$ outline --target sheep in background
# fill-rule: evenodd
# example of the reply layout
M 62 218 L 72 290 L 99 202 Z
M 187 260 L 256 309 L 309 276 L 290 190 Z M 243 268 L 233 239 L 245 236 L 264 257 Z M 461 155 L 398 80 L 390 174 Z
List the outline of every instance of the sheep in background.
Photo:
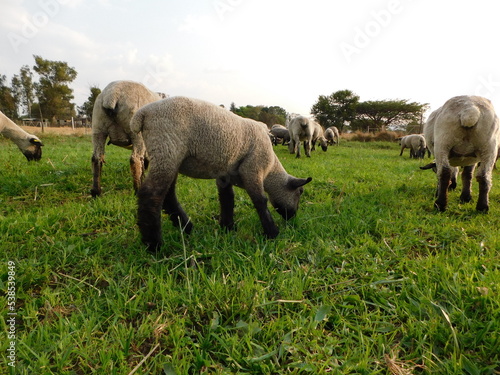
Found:
M 199 100 L 182 97 L 174 97 L 149 104 L 138 110 L 131 121 L 131 128 L 133 132 L 142 134 L 150 160 L 150 168 L 145 180 L 138 192 L 138 222 L 143 242 L 147 245 L 149 250 L 157 250 L 162 244 L 161 223 L 161 208 L 168 214 L 174 225 L 181 226 L 187 234 L 192 231 L 192 224 L 177 199 L 175 190 L 178 173 L 194 178 L 215 179 L 218 190 L 220 206 L 220 225 L 227 229 L 234 229 L 234 198 L 233 185 L 246 189 L 259 215 L 266 237 L 275 238 L 279 232 L 268 209 L 266 192 L 272 205 L 281 216 L 287 220 L 295 216 L 304 185 L 312 180 L 296 178 L 287 173 L 277 157 L 269 140 L 267 128 L 257 121 L 243 118 L 218 106 Z
M 276 141 L 274 144 L 276 145 L 278 139 L 281 139 L 281 144 L 284 145 L 290 142 L 290 134 L 288 129 L 284 126 L 279 124 L 276 124 L 271 127 L 270 133 L 274 136 Z
M 313 125 L 311 120 L 306 117 L 299 115 L 290 120 L 288 127 L 290 134 L 289 152 L 293 154 L 295 153 L 297 158 L 300 158 L 300 142 L 303 141 L 304 143 L 304 149 L 307 157 L 310 157 L 311 145 L 314 129 Z
M 15 143 L 27 159 L 29 161 L 33 160 L 37 161 L 41 159 L 42 155 L 42 148 L 43 144 L 39 138 L 26 132 L 22 128 L 17 125 L 4 114 L 0 110 L 0 134 L 1 134 Z
M 317 122 L 312 120 L 310 120 L 313 127 L 313 133 L 311 141 L 312 146 L 311 151 L 314 151 L 315 149 L 316 142 L 320 142 L 319 143 L 323 151 L 327 152 L 328 144 L 326 138 L 325 139 L 323 130 L 322 126 Z
M 335 144 L 339 145 L 339 132 L 337 127 L 333 126 L 331 126 L 325 130 L 324 136 L 327 141 L 328 145 L 332 145 Z
M 161 99 L 163 94 L 154 93 L 140 83 L 129 81 L 114 81 L 107 85 L 96 99 L 93 110 L 92 127 L 93 154 L 92 156 L 93 186 L 90 193 L 94 197 L 101 195 L 101 179 L 102 167 L 104 162 L 105 144 L 108 137 L 111 140 L 107 143 L 133 150 L 130 159 L 130 166 L 133 179 L 134 191 L 138 190 L 144 175 L 144 170 L 147 165 L 144 144 L 141 135 L 130 132 L 130 120 L 136 111 L 144 105 Z
M 500 136 L 499 121 L 492 104 L 488 99 L 477 96 L 458 96 L 450 99 L 441 107 L 430 115 L 424 127 L 424 133 L 427 144 L 435 159 L 435 165 L 438 181 L 435 205 L 440 211 L 445 211 L 447 206 L 447 194 L 452 176 L 457 174 L 459 165 L 463 167 L 462 178 L 462 190 L 460 198 L 461 202 L 468 202 L 472 200 L 471 193 L 472 175 L 477 164 L 480 163 L 476 171 L 476 179 L 479 185 L 479 193 L 476 210 L 487 212 L 489 208 L 489 194 L 492 184 L 492 170 L 497 157 Z
M 423 159 L 425 156 L 425 152 L 427 148 L 425 137 L 421 134 L 412 134 L 403 137 L 400 139 L 401 151 L 399 156 L 402 156 L 403 152 L 405 148 L 410 148 L 410 158 L 418 158 Z

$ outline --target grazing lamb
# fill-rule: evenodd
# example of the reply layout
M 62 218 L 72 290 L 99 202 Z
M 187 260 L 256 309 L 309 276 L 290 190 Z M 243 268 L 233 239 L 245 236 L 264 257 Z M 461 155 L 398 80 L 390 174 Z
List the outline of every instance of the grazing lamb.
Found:
M 142 134 L 150 160 L 150 168 L 144 182 L 138 192 L 138 223 L 143 239 L 149 250 L 157 250 L 162 244 L 161 223 L 161 208 L 168 214 L 174 225 L 181 226 L 187 234 L 192 231 L 192 224 L 177 199 L 175 190 L 178 173 L 194 178 L 215 179 L 218 190 L 220 206 L 220 225 L 227 229 L 234 229 L 234 199 L 233 184 L 246 190 L 256 208 L 266 236 L 270 238 L 276 237 L 279 232 L 267 207 L 267 194 L 271 203 L 283 218 L 290 219 L 296 214 L 303 187 L 311 178 L 305 179 L 295 178 L 286 172 L 274 152 L 265 127 L 257 121 L 242 118 L 218 106 L 199 100 L 182 97 L 174 97 L 147 105 L 137 111 L 131 121 L 131 130 Z
M 91 192 L 93 197 L 101 196 L 101 174 L 103 165 L 106 139 L 110 139 L 108 143 L 133 150 L 130 160 L 130 166 L 133 179 L 133 185 L 136 192 L 139 187 L 144 175 L 144 170 L 147 165 L 144 144 L 141 135 L 130 132 L 130 120 L 136 111 L 144 105 L 161 99 L 161 94 L 155 93 L 146 88 L 143 84 L 130 81 L 114 81 L 107 85 L 96 99 L 93 110 L 92 127 L 93 153 L 92 157 L 93 185 Z
M 326 139 L 324 136 L 324 132 L 322 127 L 318 122 L 311 120 L 310 120 L 314 129 L 311 142 L 312 146 L 311 151 L 314 151 L 315 149 L 316 142 L 319 142 L 320 146 L 321 146 L 323 151 L 327 152 L 328 144 Z
M 284 145 L 290 142 L 290 134 L 288 129 L 284 126 L 279 124 L 274 124 L 276 125 L 273 125 L 270 131 L 270 132 L 275 138 L 276 139 L 282 139 L 281 144 Z M 276 142 L 275 145 L 277 144 Z
M 477 96 L 458 96 L 450 99 L 441 107 L 430 115 L 424 127 L 424 133 L 427 144 L 435 158 L 435 165 L 438 181 L 435 205 L 440 211 L 445 211 L 447 206 L 447 195 L 451 178 L 457 175 L 459 165 L 463 167 L 462 178 L 462 190 L 460 198 L 461 202 L 468 202 L 472 200 L 471 193 L 472 175 L 476 165 L 480 163 L 476 171 L 476 179 L 479 185 L 479 193 L 476 210 L 487 212 L 489 208 L 489 194 L 492 184 L 492 170 L 497 156 L 500 136 L 499 121 L 492 104 L 488 99 Z
M 410 148 L 410 158 L 418 158 L 423 159 L 425 156 L 425 152 L 427 148 L 426 140 L 424 136 L 420 134 L 413 134 L 402 137 L 400 140 L 401 150 L 400 155 L 401 157 L 405 148 Z
M 15 143 L 27 159 L 29 161 L 33 160 L 37 161 L 41 159 L 42 155 L 42 148 L 43 144 L 39 138 L 26 132 L 22 128 L 17 125 L 0 111 L 0 134 L 1 134 Z
M 327 141 L 328 145 L 339 144 L 339 132 L 337 127 L 333 126 L 331 126 L 325 130 L 324 136 Z
M 295 153 L 297 158 L 301 158 L 300 151 L 300 142 L 303 141 L 304 143 L 304 149 L 307 157 L 310 157 L 311 145 L 314 129 L 313 125 L 311 120 L 306 117 L 302 116 L 296 116 L 289 123 L 288 127 L 290 134 L 289 152 L 293 154 Z

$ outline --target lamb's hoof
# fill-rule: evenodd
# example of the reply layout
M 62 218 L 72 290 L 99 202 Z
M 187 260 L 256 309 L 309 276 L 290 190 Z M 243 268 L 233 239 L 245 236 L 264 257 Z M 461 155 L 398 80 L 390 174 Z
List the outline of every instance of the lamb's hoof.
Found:
M 446 205 L 442 205 L 437 202 L 435 202 L 434 206 L 437 210 L 441 212 L 445 212 L 446 210 Z
M 144 243 L 146 246 L 147 251 L 152 254 L 156 254 L 160 252 L 162 246 L 162 242 L 144 242 Z
M 479 203 L 476 207 L 476 209 L 478 212 L 487 213 L 489 211 L 489 207 L 488 205 L 484 206 L 485 205 L 479 205 Z
M 225 224 L 220 223 L 221 228 L 228 232 L 236 231 L 237 229 L 237 227 L 235 223 Z
M 267 239 L 274 239 L 278 236 L 279 232 L 279 230 L 277 229 L 275 230 L 273 230 L 265 232 L 264 235 L 265 235 Z
M 460 202 L 463 203 L 468 203 L 472 201 L 472 196 L 470 195 L 463 195 L 465 196 L 460 196 Z
M 95 198 L 100 196 L 101 195 L 101 191 L 100 190 L 92 189 L 90 191 L 92 197 Z

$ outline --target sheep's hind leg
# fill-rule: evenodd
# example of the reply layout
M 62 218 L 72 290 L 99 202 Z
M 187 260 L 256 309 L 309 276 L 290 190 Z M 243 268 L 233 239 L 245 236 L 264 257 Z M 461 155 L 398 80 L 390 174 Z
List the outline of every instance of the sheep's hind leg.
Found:
M 450 184 L 451 175 L 451 171 L 449 167 L 442 167 L 440 172 L 440 174 L 438 170 L 438 181 L 437 198 L 435 202 L 435 206 L 439 211 L 443 212 L 446 210 L 448 199 L 448 188 Z
M 177 175 L 172 182 L 167 193 L 163 202 L 163 209 L 168 215 L 174 226 L 179 227 L 187 234 L 190 234 L 193 228 L 193 225 L 190 220 L 186 213 L 178 201 L 175 190 L 177 179 Z
M 216 182 L 218 190 L 218 194 L 220 205 L 220 218 L 219 222 L 222 227 L 228 230 L 235 230 L 234 215 L 234 193 L 233 186 L 229 182 L 222 179 L 217 179 Z
M 465 203 L 471 202 L 472 198 L 471 192 L 472 182 L 472 178 L 474 167 L 475 166 L 467 166 L 463 168 L 461 179 L 462 181 L 462 190 L 460 198 L 460 202 Z
M 489 193 L 492 186 L 492 171 L 495 163 L 495 159 L 489 160 L 482 161 L 477 171 L 476 175 L 476 179 L 479 185 L 478 200 L 476 206 L 476 211 L 488 212 L 489 208 Z
M 149 251 L 154 252 L 158 251 L 162 244 L 161 221 L 161 210 L 168 185 L 163 185 L 159 188 L 154 186 L 154 183 L 149 183 L 147 178 L 145 182 L 140 188 L 137 193 L 138 199 L 138 224 L 141 234 L 143 243 L 147 246 Z

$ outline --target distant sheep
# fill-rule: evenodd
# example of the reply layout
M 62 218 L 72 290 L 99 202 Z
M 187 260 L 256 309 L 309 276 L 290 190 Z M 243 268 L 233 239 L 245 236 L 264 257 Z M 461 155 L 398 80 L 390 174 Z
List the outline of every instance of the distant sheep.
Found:
M 459 165 L 463 167 L 462 178 L 462 192 L 460 198 L 461 202 L 468 202 L 472 200 L 471 193 L 472 177 L 475 167 L 479 163 L 476 173 L 476 179 L 479 185 L 479 194 L 476 209 L 485 212 L 489 211 L 489 194 L 492 184 L 492 170 L 497 157 L 500 136 L 499 121 L 492 104 L 488 99 L 476 96 L 458 96 L 450 99 L 441 107 L 431 114 L 424 127 L 424 133 L 427 144 L 435 158 L 435 167 L 438 179 L 437 195 L 435 206 L 441 211 L 445 211 L 447 207 L 447 195 L 450 184 L 451 178 L 457 174 Z
M 130 131 L 130 120 L 136 111 L 144 105 L 161 99 L 163 95 L 151 91 L 140 83 L 129 81 L 114 81 L 107 85 L 96 99 L 93 110 L 92 125 L 93 155 L 92 154 L 93 185 L 91 192 L 93 197 L 101 195 L 101 179 L 102 167 L 104 162 L 105 144 L 108 137 L 111 140 L 107 143 L 133 150 L 130 159 L 130 166 L 133 179 L 133 185 L 136 192 L 141 184 L 147 163 L 142 135 Z
M 425 157 L 425 152 L 427 148 L 425 137 L 421 134 L 412 134 L 403 137 L 400 139 L 401 151 L 399 156 L 402 156 L 403 152 L 405 148 L 410 148 L 410 158 L 419 158 L 421 159 Z
M 286 145 L 285 144 L 290 142 L 290 134 L 288 129 L 284 126 L 279 124 L 276 124 L 271 127 L 270 133 L 276 138 L 274 139 L 280 139 L 282 145 Z
M 327 141 L 328 145 L 339 144 L 339 131 L 337 127 L 333 126 L 331 126 L 325 130 L 324 136 Z
M 316 142 L 320 142 L 319 143 L 323 151 L 327 152 L 328 144 L 326 139 L 324 136 L 324 132 L 322 127 L 318 122 L 311 120 L 310 120 L 314 129 L 313 132 L 311 143 L 312 144 L 311 151 L 314 151 L 315 149 Z
M 182 97 L 173 97 L 161 101 L 149 104 L 138 110 L 131 121 L 131 130 L 137 134 L 142 133 L 150 160 L 149 171 L 144 182 L 138 192 L 138 222 L 143 242 L 147 245 L 149 250 L 157 250 L 162 244 L 161 223 L 161 208 L 168 214 L 174 225 L 181 226 L 187 234 L 192 231 L 192 224 L 177 199 L 175 190 L 178 173 L 194 178 L 215 179 L 218 190 L 220 206 L 220 225 L 225 229 L 234 229 L 234 198 L 233 185 L 246 189 L 259 215 L 266 237 L 275 238 L 279 232 L 268 209 L 266 193 L 272 205 L 284 219 L 290 219 L 296 214 L 304 185 L 311 181 L 311 178 L 305 179 L 295 178 L 287 173 L 276 156 L 269 140 L 267 128 L 257 121 L 242 118 L 218 106 L 199 100 Z
M 15 143 L 27 159 L 29 161 L 33 160 L 37 161 L 41 159 L 42 155 L 42 148 L 43 144 L 39 138 L 26 132 L 0 111 L 0 134 L 1 134 Z
M 295 116 L 289 123 L 288 127 L 290 134 L 289 152 L 293 154 L 295 153 L 297 158 L 300 158 L 300 143 L 303 142 L 304 144 L 304 149 L 307 157 L 310 157 L 311 146 L 314 129 L 313 125 L 311 120 L 306 117 L 302 116 Z

